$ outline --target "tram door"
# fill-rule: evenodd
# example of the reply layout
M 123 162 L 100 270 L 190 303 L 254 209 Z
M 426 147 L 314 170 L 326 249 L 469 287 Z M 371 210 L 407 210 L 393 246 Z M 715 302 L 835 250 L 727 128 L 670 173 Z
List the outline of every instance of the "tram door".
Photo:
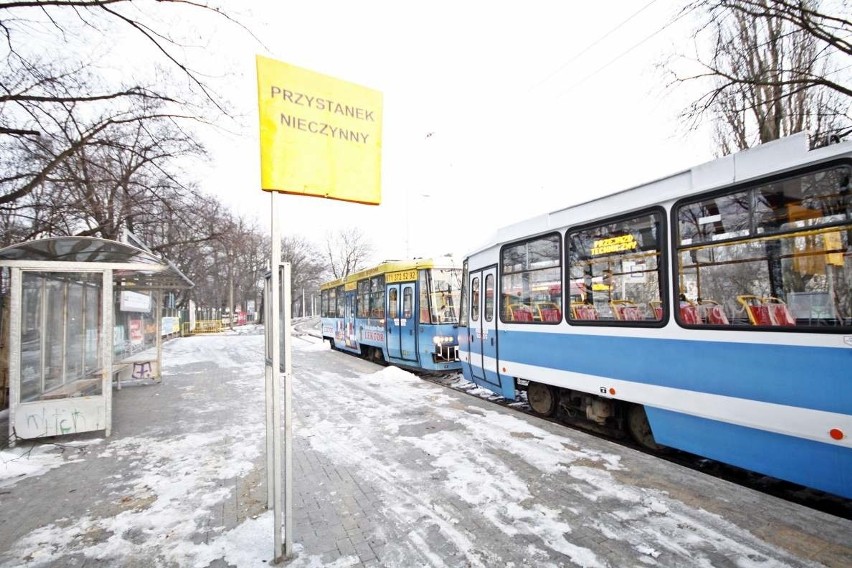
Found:
M 348 291 L 344 293 L 345 300 L 344 307 L 344 343 L 346 347 L 357 349 L 358 345 L 356 334 L 355 311 L 356 295 L 356 291 Z
M 468 289 L 470 296 L 468 303 L 470 307 L 469 321 L 471 337 L 470 346 L 470 362 L 473 379 L 499 385 L 499 378 L 497 374 L 497 344 L 495 303 L 496 285 L 496 268 L 492 267 L 479 271 L 471 271 L 469 275 Z
M 415 289 L 414 282 L 394 284 L 388 286 L 386 295 L 387 299 L 386 338 L 388 354 L 392 358 L 410 360 L 417 360 L 416 333 L 416 323 L 414 315 L 414 309 Z

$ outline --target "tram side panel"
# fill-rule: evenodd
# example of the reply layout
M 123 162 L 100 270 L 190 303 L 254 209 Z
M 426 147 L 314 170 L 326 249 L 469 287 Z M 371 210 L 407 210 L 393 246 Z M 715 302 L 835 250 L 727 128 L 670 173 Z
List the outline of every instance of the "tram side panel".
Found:
M 456 323 L 461 271 L 452 260 L 416 259 L 412 261 L 389 261 L 322 286 L 323 335 L 335 348 L 378 362 L 383 362 L 411 369 L 430 371 L 454 371 L 459 369 Z
M 847 497 L 852 497 L 852 448 L 848 437 L 834 440 L 832 432 L 852 432 L 847 397 L 824 394 L 848 392 L 849 353 L 847 349 L 720 341 L 693 341 L 661 337 L 657 338 L 599 333 L 546 333 L 513 331 L 502 334 L 500 368 L 516 376 L 613 400 L 643 405 L 656 443 Z
M 502 395 L 502 376 L 562 389 L 559 394 L 595 400 L 585 409 L 627 409 L 628 424 L 634 408 L 643 409 L 655 442 L 852 499 L 852 385 L 848 381 L 852 352 L 852 309 L 849 188 L 852 169 L 852 143 L 813 151 L 782 152 L 773 159 L 769 149 L 701 166 L 694 170 L 508 227 L 491 246 L 474 253 L 466 260 L 468 309 L 459 332 L 465 377 Z M 559 282 L 560 321 L 532 320 L 513 309 L 536 305 L 536 285 Z M 498 268 L 499 309 L 493 337 L 486 330 L 484 277 L 490 265 Z M 492 365 L 484 350 L 494 345 L 496 381 L 488 375 Z M 724 185 L 692 185 L 695 178 L 725 180 Z M 733 162 L 744 175 L 741 180 L 727 170 Z

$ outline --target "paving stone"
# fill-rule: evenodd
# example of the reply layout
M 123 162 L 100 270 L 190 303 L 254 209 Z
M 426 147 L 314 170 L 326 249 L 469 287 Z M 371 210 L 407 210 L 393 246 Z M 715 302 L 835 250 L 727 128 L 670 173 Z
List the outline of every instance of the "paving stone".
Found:
M 570 566 L 574 565 L 635 566 L 743 565 L 778 566 L 842 566 L 852 555 L 852 522 L 790 504 L 618 447 L 595 437 L 572 433 L 561 447 L 546 445 L 549 436 L 565 436 L 564 428 L 428 382 L 411 386 L 419 390 L 419 400 L 410 400 L 400 419 L 400 435 L 362 422 L 358 404 L 393 410 L 387 394 L 362 379 L 382 368 L 332 351 L 312 352 L 310 362 L 295 352 L 294 411 L 297 425 L 306 430 L 320 422 L 346 435 L 347 447 L 337 450 L 297 431 L 294 439 L 293 536 L 300 550 L 293 566 L 325 565 L 406 568 L 410 566 Z M 128 387 L 114 393 L 115 428 L 112 438 L 100 446 L 125 442 L 125 455 L 100 458 L 98 446 L 79 452 L 79 460 L 0 492 L 0 567 L 19 566 L 23 559 L 4 556 L 18 540 L 46 526 L 69 524 L 78 517 L 109 518 L 131 511 L 121 499 L 135 492 L 135 472 L 146 465 L 146 447 L 140 440 L 180 440 L 213 427 L 217 416 L 189 412 L 190 406 L 226 408 L 245 386 L 240 372 L 205 361 L 185 366 L 161 385 L 146 389 Z M 467 481 L 454 468 L 434 465 L 443 457 L 427 444 L 464 433 L 463 422 L 490 416 L 517 421 L 524 434 L 495 449 L 481 444 L 476 467 L 501 470 L 502 476 L 489 472 L 487 479 L 507 487 L 470 487 L 501 498 L 477 498 L 455 489 Z M 207 543 L 266 511 L 265 457 L 262 452 L 248 469 L 209 488 L 227 495 L 196 522 L 189 543 Z M 691 516 L 700 510 L 718 521 L 718 529 L 764 540 L 761 550 L 745 556 L 721 549 Z M 335 374 L 359 378 L 345 386 L 353 392 L 346 409 L 330 408 L 323 392 Z M 655 523 L 679 538 L 669 549 L 644 544 L 642 529 Z M 111 563 L 74 553 L 39 566 L 107 566 Z M 549 470 L 527 459 L 510 442 L 518 438 L 535 447 L 541 462 L 556 464 Z M 153 527 L 134 527 L 119 536 L 134 544 L 148 538 Z M 623 487 L 628 496 L 601 491 L 595 480 L 617 485 L 629 477 L 627 471 L 636 472 Z M 121 566 L 170 565 L 166 559 L 130 557 Z M 357 452 L 363 437 L 369 437 L 368 454 L 352 462 L 346 452 Z M 617 467 L 609 470 L 593 457 L 617 455 Z M 565 475 L 570 468 L 584 468 L 590 481 Z M 103 544 L 114 535 L 94 533 L 81 536 Z M 234 433 L 219 444 L 240 444 L 240 438 Z M 208 565 L 217 568 L 230 566 L 222 557 Z M 574 454 L 585 452 L 584 463 L 575 462 Z M 12 521 L 8 512 L 27 511 Z M 547 531 L 531 531 L 528 527 L 546 527 Z

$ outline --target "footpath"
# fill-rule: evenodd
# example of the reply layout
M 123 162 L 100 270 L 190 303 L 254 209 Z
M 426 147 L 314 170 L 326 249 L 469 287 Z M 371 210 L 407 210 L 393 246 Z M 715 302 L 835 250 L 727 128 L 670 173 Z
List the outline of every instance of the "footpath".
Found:
M 452 389 L 332 351 L 309 336 L 294 338 L 293 556 L 284 566 L 495 567 L 624 567 L 628 566 L 845 567 L 852 565 L 852 522 L 721 481 Z M 97 434 L 20 444 L 0 454 L 0 567 L 36 566 L 209 567 L 255 567 L 271 565 L 273 550 L 272 512 L 266 510 L 263 339 L 261 328 L 248 328 L 242 332 L 174 339 L 164 346 L 164 382 L 158 385 L 125 387 L 114 392 L 114 431 L 109 439 Z

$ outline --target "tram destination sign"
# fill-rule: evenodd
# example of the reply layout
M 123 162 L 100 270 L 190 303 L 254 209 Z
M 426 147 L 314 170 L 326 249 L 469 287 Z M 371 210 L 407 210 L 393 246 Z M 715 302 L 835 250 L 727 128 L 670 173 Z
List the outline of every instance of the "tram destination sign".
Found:
M 391 283 L 413 281 L 417 279 L 417 270 L 415 269 L 413 270 L 407 270 L 389 273 L 386 276 L 386 283 Z
M 381 201 L 382 93 L 368 88 L 258 55 L 257 69 L 261 162 L 261 187 L 265 191 L 304 195 L 376 205 Z
M 591 255 L 595 256 L 633 250 L 637 248 L 638 244 L 632 234 L 617 236 L 595 240 L 591 249 Z

